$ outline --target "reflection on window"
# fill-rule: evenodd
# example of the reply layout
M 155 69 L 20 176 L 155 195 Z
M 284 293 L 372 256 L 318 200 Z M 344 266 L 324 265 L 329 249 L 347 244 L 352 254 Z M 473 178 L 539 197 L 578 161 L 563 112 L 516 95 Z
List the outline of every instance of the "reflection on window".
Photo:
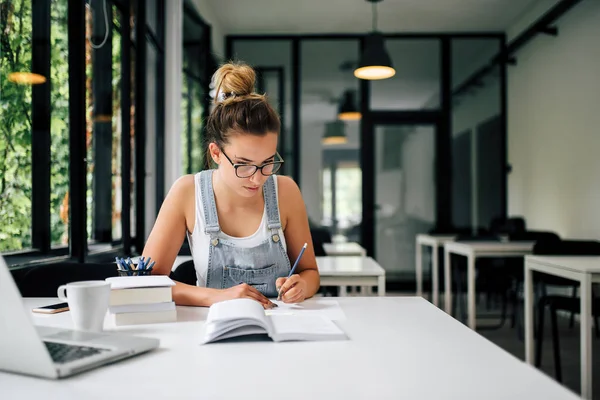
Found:
M 362 188 L 362 172 L 359 166 L 350 163 L 346 165 L 342 164 L 338 165 L 336 172 L 336 207 L 337 227 L 342 233 L 360 224 L 362 217 L 362 198 L 361 194 Z
M 51 63 L 50 67 L 51 79 L 51 150 L 51 214 L 50 218 L 51 228 L 51 245 L 68 245 L 69 223 L 69 128 L 68 124 L 69 118 L 68 54 L 67 15 L 67 0 L 61 0 L 51 2 Z
M 112 131 L 113 135 L 112 148 L 112 197 L 111 201 L 112 217 L 112 239 L 117 240 L 122 238 L 122 226 L 121 222 L 122 206 L 122 186 L 121 143 L 123 131 L 122 122 L 121 95 L 121 79 L 122 75 L 121 60 L 121 41 L 120 28 L 121 14 L 117 7 L 113 6 L 113 21 L 112 54 L 112 85 L 113 89 L 112 104 Z
M 32 190 L 31 167 L 31 106 L 32 90 L 30 85 L 17 84 L 6 78 L 13 72 L 30 72 L 32 52 L 31 44 L 32 22 L 31 1 L 2 1 L 0 12 L 1 47 L 0 56 L 0 127 L 0 251 L 18 250 L 31 247 L 31 200 Z
M 326 168 L 322 170 L 322 178 L 323 196 L 322 203 L 323 217 L 321 223 L 322 225 L 332 227 L 333 232 L 347 237 L 351 236 L 353 241 L 358 241 L 355 237 L 362 219 L 362 198 L 361 194 L 362 186 L 362 172 L 359 166 L 353 162 L 343 162 L 337 164 L 334 169 L 335 189 L 332 180 L 331 168 Z

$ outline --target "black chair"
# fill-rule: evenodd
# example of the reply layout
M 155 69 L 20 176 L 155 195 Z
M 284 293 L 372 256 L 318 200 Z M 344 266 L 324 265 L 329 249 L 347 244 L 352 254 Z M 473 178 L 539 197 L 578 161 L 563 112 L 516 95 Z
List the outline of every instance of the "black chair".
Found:
M 505 260 L 504 270 L 504 274 L 509 277 L 510 283 L 508 298 L 512 308 L 511 323 L 511 328 L 517 327 L 517 335 L 521 341 L 523 337 L 523 325 L 521 309 L 522 297 L 522 292 L 524 280 L 524 258 L 514 258 Z M 548 231 L 525 231 L 521 232 L 516 232 L 509 234 L 509 241 L 531 241 L 535 242 L 532 252 L 537 255 L 536 249 L 545 248 L 554 248 L 561 239 L 556 233 Z M 563 282 L 557 280 L 556 284 L 563 284 Z
M 176 281 L 187 284 L 196 286 L 197 282 L 197 277 L 195 267 L 192 259 L 188 261 L 184 262 L 178 266 L 175 270 L 170 272 L 170 278 Z
M 466 259 L 460 255 L 451 254 L 452 274 L 451 278 L 456 289 L 456 300 L 452 305 L 452 314 L 457 315 L 457 310 L 460 306 L 461 320 L 466 321 L 466 306 L 463 294 L 463 287 L 466 287 L 467 271 L 467 266 Z M 477 277 L 476 276 L 477 284 L 476 285 L 478 293 L 485 291 L 490 288 L 488 282 L 494 279 L 490 275 L 490 270 L 489 266 L 492 260 L 488 259 L 479 259 L 476 261 Z M 469 234 L 458 234 L 455 239 L 456 242 L 498 241 L 501 239 L 493 234 L 483 231 L 485 233 L 479 233 L 475 235 Z
M 327 228 L 323 227 L 318 227 L 314 226 L 310 228 L 313 245 L 315 256 L 326 256 L 326 252 L 325 252 L 323 244 L 332 242 L 332 236 L 330 232 Z
M 61 285 L 76 281 L 93 280 L 101 280 L 118 275 L 116 267 L 114 263 L 100 264 L 68 262 L 61 262 L 34 266 L 26 272 L 18 277 L 15 276 L 16 283 L 23 297 L 56 297 L 58 288 Z
M 540 274 L 536 274 L 543 293 L 536 305 L 537 313 L 537 337 L 535 353 L 535 366 L 540 368 L 542 360 L 542 348 L 544 333 L 544 317 L 546 309 L 550 310 L 555 377 L 558 382 L 562 382 L 562 373 L 557 318 L 557 311 L 561 310 L 571 313 L 570 327 L 574 325 L 574 315 L 580 313 L 580 301 L 577 295 L 577 284 L 567 279 Z M 556 243 L 542 243 L 534 245 L 534 254 L 583 256 L 600 256 L 600 241 L 587 241 L 567 240 Z M 546 293 L 546 284 L 573 286 L 573 291 L 571 297 Z M 596 335 L 599 336 L 598 319 L 600 315 L 600 301 L 596 299 L 592 287 L 592 312 Z
M 511 217 L 507 218 L 503 217 L 498 217 L 491 220 L 490 225 L 490 232 L 494 234 L 513 234 L 526 231 L 526 223 L 523 217 Z

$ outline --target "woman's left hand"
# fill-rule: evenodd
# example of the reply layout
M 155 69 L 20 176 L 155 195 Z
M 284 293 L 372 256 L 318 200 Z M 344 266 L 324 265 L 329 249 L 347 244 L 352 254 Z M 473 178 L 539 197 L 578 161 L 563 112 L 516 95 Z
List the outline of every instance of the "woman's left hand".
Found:
M 304 301 L 306 297 L 307 293 L 307 283 L 299 274 L 295 274 L 288 278 L 286 277 L 281 277 L 276 280 L 276 287 L 279 291 L 279 295 L 278 299 L 282 300 L 285 303 L 298 303 Z

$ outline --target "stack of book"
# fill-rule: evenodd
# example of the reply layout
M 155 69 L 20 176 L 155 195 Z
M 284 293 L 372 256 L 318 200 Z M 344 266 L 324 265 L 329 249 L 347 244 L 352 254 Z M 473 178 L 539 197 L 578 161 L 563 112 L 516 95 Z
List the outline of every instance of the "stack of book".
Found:
M 107 278 L 106 280 L 111 283 L 111 291 L 109 303 L 109 314 L 115 326 L 141 324 L 161 323 L 166 322 L 175 322 L 177 317 L 175 305 L 172 299 L 172 288 L 175 284 L 168 276 L 156 275 L 149 275 L 145 276 L 123 276 Z

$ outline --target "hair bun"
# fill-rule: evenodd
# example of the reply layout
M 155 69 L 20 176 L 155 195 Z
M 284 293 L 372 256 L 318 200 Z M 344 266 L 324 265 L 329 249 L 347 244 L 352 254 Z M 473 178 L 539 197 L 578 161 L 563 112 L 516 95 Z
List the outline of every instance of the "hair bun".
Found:
M 233 97 L 250 95 L 254 90 L 256 75 L 254 69 L 247 64 L 230 62 L 222 65 L 214 74 L 212 78 L 213 85 L 216 89 L 216 93 L 215 102 L 221 102 L 228 98 Z

